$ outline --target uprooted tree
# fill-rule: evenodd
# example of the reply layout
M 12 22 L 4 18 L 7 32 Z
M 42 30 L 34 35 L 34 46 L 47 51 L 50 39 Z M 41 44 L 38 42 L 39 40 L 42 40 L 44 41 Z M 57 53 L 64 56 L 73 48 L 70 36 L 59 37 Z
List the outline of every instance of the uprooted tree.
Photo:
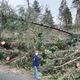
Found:
M 71 12 L 68 6 L 67 7 L 67 3 L 66 0 L 62 0 L 61 4 L 59 8 L 59 19 L 65 24 L 67 29 L 68 29 L 68 24 L 72 24 L 72 17 Z

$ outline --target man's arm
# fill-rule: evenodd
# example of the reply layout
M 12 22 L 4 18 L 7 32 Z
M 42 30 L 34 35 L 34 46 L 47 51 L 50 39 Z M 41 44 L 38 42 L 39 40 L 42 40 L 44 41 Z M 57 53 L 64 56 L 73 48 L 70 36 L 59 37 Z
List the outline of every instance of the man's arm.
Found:
M 37 67 L 36 66 L 36 59 L 34 55 L 33 60 L 33 66 Z

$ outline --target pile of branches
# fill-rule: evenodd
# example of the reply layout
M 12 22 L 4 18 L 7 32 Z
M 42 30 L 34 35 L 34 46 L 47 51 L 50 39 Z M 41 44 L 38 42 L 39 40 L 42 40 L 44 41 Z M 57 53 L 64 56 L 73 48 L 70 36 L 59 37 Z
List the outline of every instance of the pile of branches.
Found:
M 55 61 L 56 60 L 56 63 L 54 67 L 55 70 L 59 70 L 59 71 L 62 70 L 62 68 L 64 68 L 64 73 L 63 73 L 62 79 L 65 79 L 67 76 L 70 76 L 76 72 L 79 72 L 80 71 L 80 49 L 77 49 L 77 50 L 66 50 L 66 51 L 63 51 L 63 54 L 64 56 L 61 57 L 61 58 L 56 57 Z M 57 52 L 57 56 L 59 56 L 60 57 L 59 55 L 61 55 L 62 53 L 60 54 L 60 52 Z M 70 71 L 69 70 L 66 70 L 67 68 L 70 69 Z M 57 62 L 59 63 L 58 66 L 56 64 L 57 64 Z M 65 54 L 64 54 L 65 53 Z

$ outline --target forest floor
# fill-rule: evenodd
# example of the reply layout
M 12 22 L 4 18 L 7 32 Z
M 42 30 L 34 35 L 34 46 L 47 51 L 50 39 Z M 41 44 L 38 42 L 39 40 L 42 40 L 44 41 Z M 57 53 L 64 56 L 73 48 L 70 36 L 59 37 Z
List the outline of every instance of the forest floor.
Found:
M 20 70 L 15 68 L 11 68 L 10 66 L 6 65 L 0 65 L 0 80 L 38 80 L 33 78 L 33 75 L 30 74 L 29 72 Z M 40 79 L 43 80 L 50 80 L 48 79 Z

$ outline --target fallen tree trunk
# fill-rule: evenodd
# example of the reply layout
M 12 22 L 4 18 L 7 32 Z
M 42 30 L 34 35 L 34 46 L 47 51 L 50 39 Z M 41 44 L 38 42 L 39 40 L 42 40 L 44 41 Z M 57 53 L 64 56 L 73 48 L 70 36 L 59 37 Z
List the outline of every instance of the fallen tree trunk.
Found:
M 7 62 L 8 61 L 12 59 L 17 56 L 19 55 L 15 53 L 11 55 L 6 58 Z
M 68 34 L 73 35 L 75 35 L 73 33 L 63 30 L 62 29 L 56 28 L 52 26 L 47 25 L 40 23 L 38 23 L 30 21 L 28 22 L 30 23 L 41 26 L 48 28 L 54 29 Z M 22 18 L 17 16 L 18 17 L 13 17 L 15 20 L 18 20 L 26 22 L 27 21 Z M 4 14 L 2 10 L 1 11 L 1 15 L 2 13 L 3 17 L 7 17 L 7 18 L 11 19 L 12 17 L 12 15 L 7 16 L 5 15 Z
M 68 34 L 73 35 L 75 35 L 73 33 L 60 29 L 55 27 L 44 24 L 40 23 L 36 23 L 36 22 L 29 21 L 29 23 L 35 24 L 41 26 L 48 28 L 54 29 Z
M 8 44 L 4 41 L 1 42 L 1 47 L 3 47 L 7 49 L 11 49 L 10 45 Z
M 9 63 L 13 63 L 13 61 L 17 61 L 21 59 L 21 60 L 25 58 L 26 58 L 26 54 L 25 56 L 19 58 L 17 57 L 5 62 L 6 63 L 3 62 L 4 65 Z
M 80 49 L 76 49 L 78 50 L 64 50 L 56 51 L 57 54 L 56 55 L 62 54 L 70 52 L 80 51 Z
M 75 50 L 68 50 L 68 52 L 71 52 L 76 51 L 70 55 L 67 56 L 63 58 L 56 58 L 56 60 L 62 60 L 66 58 L 71 57 L 71 56 L 76 54 L 79 53 L 80 53 L 80 50 L 79 52 L 80 49 Z M 65 53 L 67 51 L 66 49 Z M 63 50 L 63 52 L 64 52 L 64 51 Z M 59 55 L 59 54 L 58 53 L 58 55 Z
M 59 66 L 55 66 L 54 68 L 59 68 L 71 63 L 79 59 L 80 59 L 80 56 L 75 59 L 69 61 L 64 64 Z

